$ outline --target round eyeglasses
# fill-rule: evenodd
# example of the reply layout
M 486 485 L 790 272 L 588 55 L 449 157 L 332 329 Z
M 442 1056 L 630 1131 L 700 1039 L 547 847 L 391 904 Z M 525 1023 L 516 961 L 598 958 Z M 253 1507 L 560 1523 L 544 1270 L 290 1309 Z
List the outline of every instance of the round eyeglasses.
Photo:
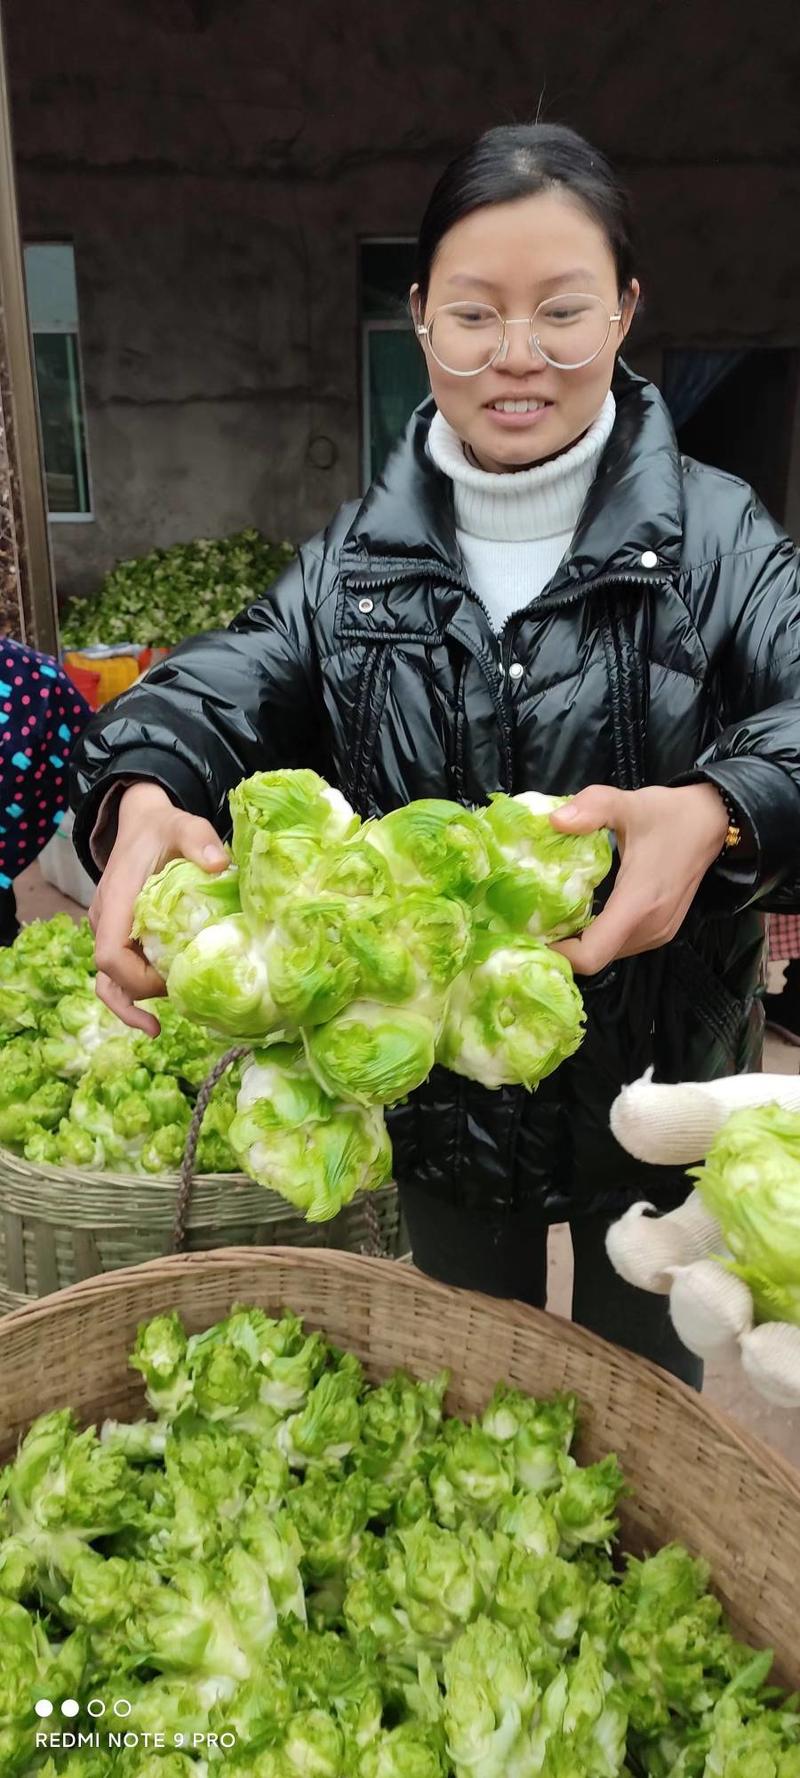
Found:
M 448 304 L 437 309 L 427 324 L 416 323 L 416 335 L 424 340 L 440 367 L 454 376 L 473 376 L 506 358 L 509 349 L 508 328 L 518 325 L 527 327 L 530 354 L 557 368 L 567 370 L 585 368 L 601 354 L 609 338 L 612 326 L 622 320 L 622 311 L 611 314 L 602 299 L 592 294 L 569 293 L 543 301 L 530 318 L 503 318 L 492 305 L 464 302 Z

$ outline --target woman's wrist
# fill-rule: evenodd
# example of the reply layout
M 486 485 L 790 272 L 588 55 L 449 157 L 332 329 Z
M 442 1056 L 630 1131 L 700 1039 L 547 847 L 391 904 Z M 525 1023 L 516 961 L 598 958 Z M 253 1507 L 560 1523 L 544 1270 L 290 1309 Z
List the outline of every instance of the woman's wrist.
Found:
M 730 824 L 729 812 L 724 799 L 717 786 L 708 779 L 693 784 L 680 787 L 679 794 L 686 798 L 691 807 L 693 818 L 700 822 L 703 830 L 708 836 L 708 860 L 713 863 L 724 847 Z
M 166 808 L 174 808 L 174 803 L 166 791 L 159 785 L 147 779 L 126 784 L 120 799 L 119 810 L 121 815 L 123 808 L 126 813 L 134 812 L 138 814 L 157 811 Z

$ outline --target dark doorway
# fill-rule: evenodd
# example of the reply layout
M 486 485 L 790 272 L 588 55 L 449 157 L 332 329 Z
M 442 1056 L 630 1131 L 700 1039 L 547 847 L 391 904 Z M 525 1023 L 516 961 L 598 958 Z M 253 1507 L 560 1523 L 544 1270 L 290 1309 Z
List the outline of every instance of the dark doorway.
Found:
M 680 365 L 691 374 L 691 360 L 696 359 L 699 366 L 711 354 L 666 353 L 665 374 L 665 396 L 676 420 L 680 447 L 689 455 L 749 481 L 774 517 L 784 523 L 787 508 L 792 432 L 800 379 L 800 353 L 796 349 L 760 348 L 727 355 L 728 363 L 706 394 L 702 394 L 702 379 L 697 378 L 699 401 L 685 418 L 679 400 L 669 392 L 678 389 Z

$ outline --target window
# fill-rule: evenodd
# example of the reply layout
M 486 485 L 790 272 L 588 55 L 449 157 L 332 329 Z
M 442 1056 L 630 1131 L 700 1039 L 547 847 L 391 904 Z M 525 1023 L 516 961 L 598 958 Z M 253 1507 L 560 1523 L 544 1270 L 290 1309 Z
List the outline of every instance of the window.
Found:
M 91 507 L 79 341 L 77 292 L 74 251 L 71 245 L 54 243 L 25 246 L 25 271 L 44 456 L 46 490 L 49 515 L 54 520 L 83 520 L 91 517 Z
M 412 411 L 430 393 L 424 357 L 412 327 L 408 307 L 408 294 L 414 275 L 414 242 L 407 240 L 377 239 L 361 243 L 363 477 L 366 486 L 381 470 L 392 445 L 404 429 Z

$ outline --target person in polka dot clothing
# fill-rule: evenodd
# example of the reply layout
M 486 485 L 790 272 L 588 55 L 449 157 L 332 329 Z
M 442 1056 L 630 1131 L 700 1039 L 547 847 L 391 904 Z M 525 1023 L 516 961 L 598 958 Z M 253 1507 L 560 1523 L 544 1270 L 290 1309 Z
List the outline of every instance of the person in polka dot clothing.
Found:
M 8 638 L 0 638 L 0 945 L 11 945 L 18 931 L 13 884 L 16 877 L 37 857 L 63 818 L 67 806 L 66 769 L 72 747 L 91 716 L 89 706 L 56 661 Z

